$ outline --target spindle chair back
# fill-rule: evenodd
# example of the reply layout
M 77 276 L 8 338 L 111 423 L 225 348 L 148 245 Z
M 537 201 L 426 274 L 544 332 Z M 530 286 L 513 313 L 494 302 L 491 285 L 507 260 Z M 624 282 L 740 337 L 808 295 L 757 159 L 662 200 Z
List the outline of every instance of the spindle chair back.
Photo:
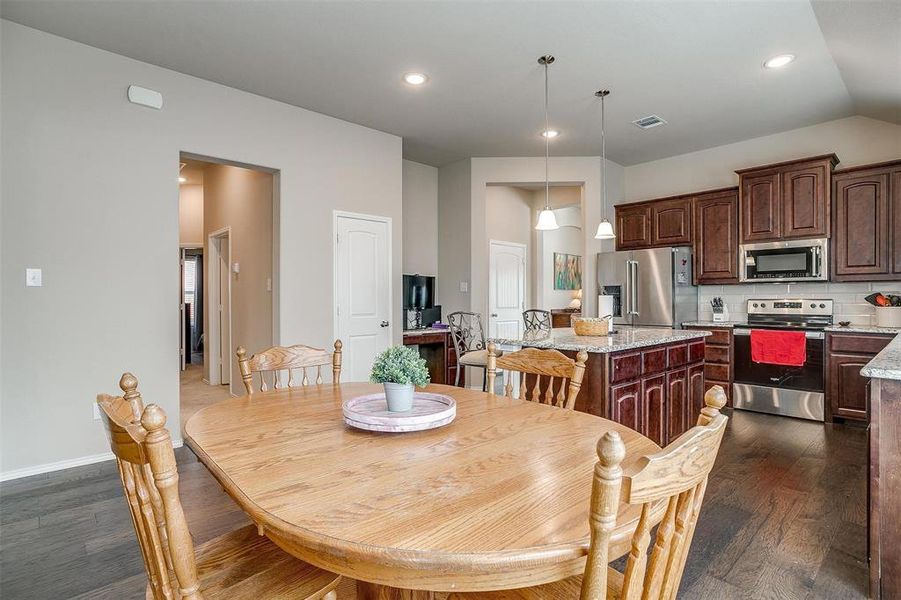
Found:
M 489 341 L 487 371 L 488 391 L 494 394 L 497 369 L 504 370 L 504 395 L 513 398 L 513 372 L 519 372 L 519 398 L 573 410 L 584 376 L 587 354 L 584 350 L 579 352 L 574 360 L 557 350 L 551 349 L 524 348 L 518 351 L 497 356 L 495 344 Z
M 237 348 L 237 356 L 242 379 L 248 396 L 253 394 L 253 374 L 258 372 L 260 384 L 259 391 L 264 392 L 270 389 L 267 377 L 271 381 L 272 389 L 298 386 L 297 374 L 300 376 L 299 385 L 305 386 L 310 384 L 310 375 L 307 371 L 315 369 L 315 384 L 322 384 L 322 367 L 331 364 L 334 384 L 339 384 L 342 364 L 342 340 L 335 340 L 333 353 L 325 350 L 304 345 L 295 345 L 286 347 L 275 346 L 247 358 L 244 346 Z

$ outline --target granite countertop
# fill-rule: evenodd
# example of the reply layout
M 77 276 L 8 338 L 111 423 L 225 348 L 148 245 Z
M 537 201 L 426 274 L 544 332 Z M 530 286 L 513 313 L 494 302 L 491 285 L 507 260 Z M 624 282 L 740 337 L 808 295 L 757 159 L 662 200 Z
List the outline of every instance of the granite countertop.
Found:
M 884 379 L 901 380 L 901 335 L 897 335 L 894 339 L 861 370 L 861 374 L 867 377 Z
M 732 328 L 737 325 L 746 325 L 746 322 L 736 321 L 725 321 L 721 322 L 707 321 L 691 321 L 687 322 L 683 322 L 682 327 L 700 327 L 723 328 Z
M 489 341 L 497 344 L 574 351 L 584 350 L 591 353 L 607 353 L 630 349 L 670 343 L 693 339 L 702 339 L 710 333 L 702 331 L 677 330 L 662 328 L 646 328 L 618 326 L 613 334 L 606 336 L 576 336 L 572 328 L 556 328 L 544 337 L 533 339 L 515 339 L 493 338 Z
M 429 327 L 425 328 L 408 330 L 403 330 L 403 336 L 413 336 L 418 335 L 440 333 L 444 334 L 449 332 L 451 330 L 448 328 L 442 328 Z
M 865 333 L 863 334 L 876 334 L 893 335 L 901 333 L 901 328 L 892 328 L 851 324 L 850 326 L 844 327 L 837 325 L 829 326 L 825 328 L 825 331 L 830 332 Z

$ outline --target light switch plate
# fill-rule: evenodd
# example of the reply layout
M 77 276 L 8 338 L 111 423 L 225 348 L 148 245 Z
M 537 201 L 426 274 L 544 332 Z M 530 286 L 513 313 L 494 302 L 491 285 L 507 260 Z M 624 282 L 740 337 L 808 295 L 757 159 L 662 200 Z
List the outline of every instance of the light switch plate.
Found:
M 464 281 L 463 280 L 460 284 L 459 289 L 461 293 L 466 293 L 469 291 L 469 287 L 468 282 Z
M 42 270 L 38 268 L 26 268 L 26 287 L 42 287 Z

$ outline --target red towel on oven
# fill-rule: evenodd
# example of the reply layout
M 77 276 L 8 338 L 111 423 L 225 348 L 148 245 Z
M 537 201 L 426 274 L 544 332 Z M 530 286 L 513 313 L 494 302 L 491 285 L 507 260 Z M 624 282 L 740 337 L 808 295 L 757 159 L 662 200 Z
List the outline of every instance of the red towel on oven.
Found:
M 789 366 L 804 366 L 806 359 L 806 336 L 804 331 L 785 331 L 753 329 L 750 334 L 751 348 L 751 357 L 753 362 Z

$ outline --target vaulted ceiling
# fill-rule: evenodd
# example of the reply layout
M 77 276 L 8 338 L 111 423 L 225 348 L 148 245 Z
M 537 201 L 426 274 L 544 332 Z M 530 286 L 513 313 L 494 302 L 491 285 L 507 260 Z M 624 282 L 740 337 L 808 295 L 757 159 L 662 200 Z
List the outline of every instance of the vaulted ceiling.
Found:
M 494 1 L 378 2 L 191 1 L 115 2 L 88 0 L 3 0 L 0 17 L 122 55 L 402 136 L 406 158 L 438 166 L 470 156 L 526 156 L 543 154 L 543 71 L 535 59 L 548 52 L 558 59 L 550 69 L 551 126 L 562 132 L 551 144 L 556 155 L 596 155 L 600 153 L 600 109 L 593 92 L 602 87 L 613 91 L 608 100 L 608 157 L 625 166 L 857 114 L 901 123 L 901 2 L 889 0 L 869 2 L 788 0 L 771 2 Z M 797 55 L 796 61 L 780 71 L 761 67 L 766 58 L 786 52 Z M 669 124 L 641 131 L 630 121 L 655 113 Z M 428 84 L 414 89 L 400 79 L 408 71 L 422 71 L 430 76 Z

